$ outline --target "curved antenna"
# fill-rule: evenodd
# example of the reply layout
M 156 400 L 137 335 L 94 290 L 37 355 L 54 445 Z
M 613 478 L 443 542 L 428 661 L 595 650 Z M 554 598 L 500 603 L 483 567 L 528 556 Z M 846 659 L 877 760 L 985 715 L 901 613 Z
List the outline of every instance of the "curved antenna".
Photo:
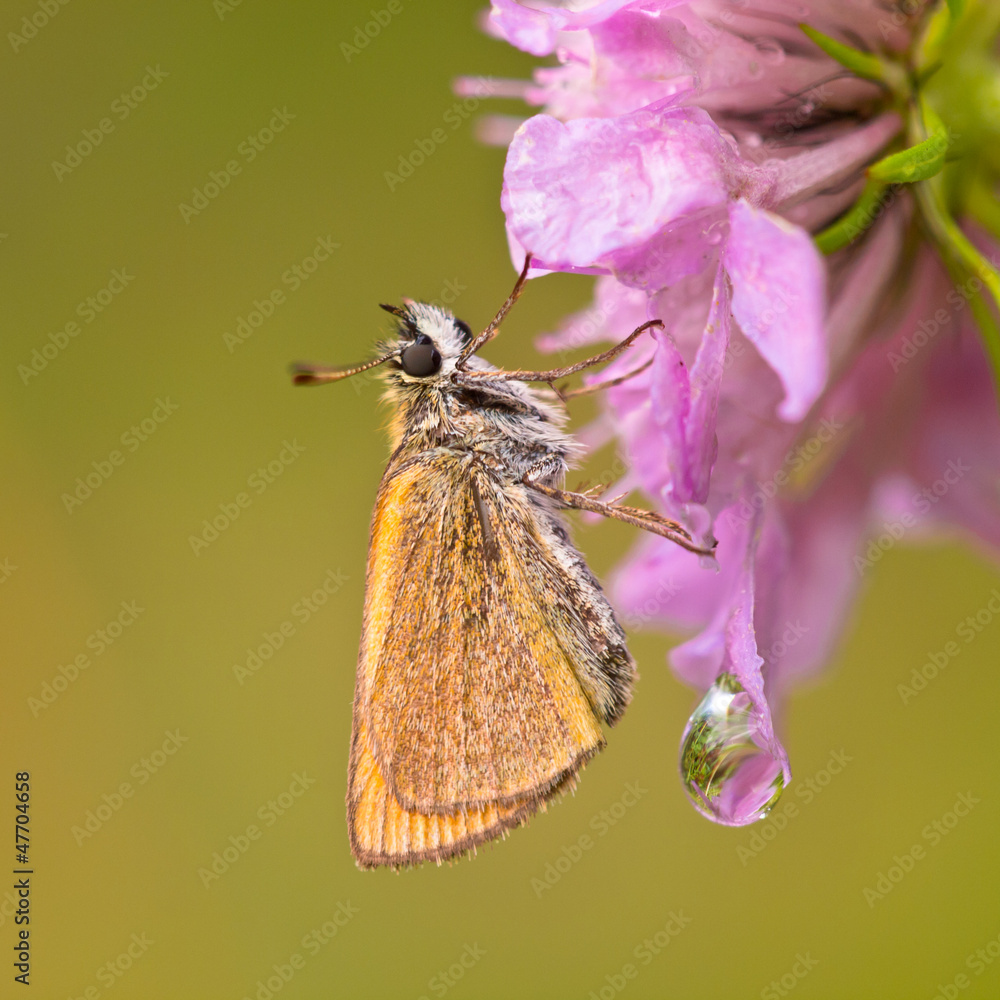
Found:
M 393 350 L 379 358 L 350 368 L 337 368 L 320 366 L 303 363 L 293 363 L 290 367 L 293 377 L 293 385 L 317 385 L 341 380 L 378 366 L 384 363 L 399 354 L 399 350 Z
M 389 304 L 379 303 L 380 308 L 388 312 L 401 319 L 408 321 L 412 321 L 412 318 L 409 313 L 405 308 Z
M 457 359 L 456 366 L 459 370 L 465 370 L 467 360 L 495 336 L 503 320 L 522 292 L 527 280 L 527 275 L 532 263 L 532 254 L 527 252 L 522 270 L 510 294 L 486 329 L 482 332 L 468 344 Z

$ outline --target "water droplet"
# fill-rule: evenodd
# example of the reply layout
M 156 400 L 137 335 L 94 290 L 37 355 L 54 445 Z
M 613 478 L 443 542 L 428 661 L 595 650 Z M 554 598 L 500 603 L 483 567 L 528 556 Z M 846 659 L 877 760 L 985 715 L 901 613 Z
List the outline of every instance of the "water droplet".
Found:
M 749 695 L 734 675 L 724 671 L 717 678 L 691 716 L 682 738 L 679 764 L 682 782 L 693 805 L 705 817 L 723 825 L 743 826 L 764 818 L 776 804 L 791 775 L 784 761 L 774 756 L 762 743 L 755 709 Z

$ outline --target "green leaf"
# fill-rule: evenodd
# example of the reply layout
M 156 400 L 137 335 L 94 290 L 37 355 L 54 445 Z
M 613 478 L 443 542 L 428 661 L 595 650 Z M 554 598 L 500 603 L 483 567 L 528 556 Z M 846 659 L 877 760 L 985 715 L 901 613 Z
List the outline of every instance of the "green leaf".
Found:
M 873 164 L 868 170 L 868 177 L 886 184 L 899 183 L 911 183 L 933 177 L 943 169 L 950 144 L 946 132 L 936 132 L 927 139 L 902 151 L 887 156 Z
M 995 389 L 1000 401 L 1000 328 L 987 300 L 981 293 L 970 300 L 971 311 L 983 337 L 984 344 L 993 375 Z
M 947 6 L 951 14 L 953 20 L 957 21 L 961 17 L 964 12 L 965 0 L 947 0 Z
M 959 16 L 954 11 L 953 3 L 949 0 L 948 4 L 940 3 L 927 20 L 923 31 L 917 41 L 914 50 L 916 57 L 916 65 L 921 68 L 920 77 L 935 71 L 941 60 L 943 50 Z
M 803 23 L 799 23 L 799 28 L 818 46 L 836 61 L 861 77 L 883 83 L 896 93 L 902 94 L 908 90 L 905 72 L 901 66 L 888 63 L 876 56 L 851 47 Z
M 1000 205 L 989 182 L 981 178 L 977 178 L 969 187 L 965 208 L 968 213 L 973 219 L 990 232 L 994 239 L 1000 240 Z
M 980 331 L 993 378 L 994 388 L 1000 404 L 1000 326 L 989 304 L 989 298 L 985 293 L 985 284 L 977 294 L 973 289 L 972 280 L 978 278 L 982 281 L 977 274 L 970 275 L 968 270 L 962 267 L 954 260 L 949 261 L 946 256 L 945 265 L 954 283 L 956 292 L 968 303 L 974 320 Z
M 931 138 L 935 135 L 939 134 L 948 137 L 948 130 L 940 116 L 939 116 L 925 96 L 921 95 L 918 108 L 924 130 L 924 134 Z
M 915 186 L 914 190 L 918 204 L 950 273 L 965 282 L 974 277 L 981 283 L 979 293 L 970 300 L 971 309 L 981 332 L 1000 400 L 1000 328 L 993 311 L 1000 313 L 1000 273 L 990 260 L 986 259 L 965 234 L 946 210 L 941 195 L 941 177 L 936 177 Z
M 817 247 L 823 254 L 828 255 L 850 244 L 870 228 L 879 216 L 882 205 L 888 186 L 881 181 L 870 178 L 857 202 L 837 221 L 814 237 Z

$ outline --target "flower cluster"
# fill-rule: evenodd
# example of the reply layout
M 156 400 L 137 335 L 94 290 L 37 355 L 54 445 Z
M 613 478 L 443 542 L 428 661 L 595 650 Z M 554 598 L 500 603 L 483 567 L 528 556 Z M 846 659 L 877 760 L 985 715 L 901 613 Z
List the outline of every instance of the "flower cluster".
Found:
M 590 6 L 531 8 L 512 0 L 493 0 L 489 30 L 520 48 L 557 61 L 505 90 L 545 110 L 510 131 L 496 118 L 485 131 L 509 145 L 502 198 L 515 264 L 530 250 L 538 268 L 598 275 L 593 306 L 542 342 L 548 350 L 569 351 L 591 341 L 619 340 L 648 318 L 661 318 L 666 328 L 640 341 L 600 377 L 643 371 L 607 392 L 608 421 L 627 455 L 624 488 L 640 488 L 706 543 L 717 540 L 718 572 L 660 538 L 644 538 L 616 575 L 616 600 L 632 621 L 668 624 L 692 635 L 670 655 L 677 674 L 708 694 L 688 727 L 682 752 L 682 774 L 698 809 L 722 823 L 745 823 L 764 815 L 790 776 L 786 751 L 774 731 L 772 711 L 791 684 L 826 663 L 864 573 L 896 541 L 954 527 L 1000 551 L 1000 427 L 994 378 L 1000 342 L 996 315 L 1000 85 L 995 53 L 1000 11 L 988 0 L 953 3 L 907 0 L 604 0 Z

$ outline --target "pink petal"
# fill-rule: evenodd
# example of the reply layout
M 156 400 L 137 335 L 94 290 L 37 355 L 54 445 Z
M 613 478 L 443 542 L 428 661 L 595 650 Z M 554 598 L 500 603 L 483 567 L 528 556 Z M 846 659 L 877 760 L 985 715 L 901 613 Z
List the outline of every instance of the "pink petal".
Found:
M 881 115 L 870 122 L 824 144 L 817 149 L 804 152 L 776 164 L 775 186 L 771 200 L 774 207 L 781 206 L 784 210 L 858 173 L 860 167 L 874 160 L 876 156 L 900 130 L 901 122 L 898 115 L 893 112 Z
M 770 706 L 765 695 L 765 684 L 762 669 L 765 660 L 759 655 L 754 621 L 755 611 L 755 594 L 753 562 L 753 545 L 737 587 L 735 603 L 725 629 L 726 661 L 722 667 L 737 678 L 753 702 L 756 731 L 753 736 L 755 742 L 783 764 L 784 769 L 790 777 L 787 754 L 774 733 Z
M 636 254 L 672 224 L 679 224 L 705 209 L 724 207 L 728 194 L 727 174 L 737 171 L 737 158 L 706 114 L 697 109 L 666 107 L 658 104 L 615 119 L 578 119 L 564 124 L 547 115 L 534 116 L 519 129 L 510 148 L 506 164 L 503 201 L 509 229 L 522 245 L 532 250 L 543 267 L 556 269 L 601 267 L 614 270 L 620 261 L 634 267 Z M 673 255 L 685 260 L 690 252 L 684 243 L 677 248 L 665 247 L 659 251 L 666 264 Z
M 733 284 L 732 312 L 741 328 L 782 381 L 786 396 L 777 411 L 784 420 L 801 420 L 822 391 L 828 376 L 828 350 L 825 326 L 825 264 L 808 234 L 780 217 L 741 200 L 730 205 L 730 236 L 722 258 Z
M 662 465 L 671 472 L 668 497 L 674 502 L 672 513 L 680 513 L 683 506 L 691 503 L 704 504 L 708 497 L 710 477 L 716 454 L 715 423 L 726 348 L 728 343 L 730 308 L 727 277 L 720 267 L 713 295 L 712 307 L 693 367 L 689 373 L 669 333 L 658 331 L 654 334 L 658 347 L 652 368 L 650 391 L 653 415 L 661 435 Z
M 494 33 L 517 47 L 534 55 L 541 56 L 550 54 L 556 49 L 558 32 L 582 30 L 599 23 L 635 0 L 604 0 L 584 10 L 569 10 L 559 7 L 532 8 L 512 0 L 492 0 L 489 24 Z
M 671 472 L 671 492 L 676 496 L 679 492 L 685 500 L 690 492 L 688 480 L 687 425 L 691 401 L 690 382 L 687 370 L 681 357 L 669 334 L 657 329 L 654 333 L 657 347 L 651 371 L 650 392 L 653 416 L 660 433 L 660 449 L 664 466 Z
M 538 336 L 536 344 L 539 350 L 564 354 L 587 345 L 602 342 L 616 342 L 650 318 L 648 297 L 640 291 L 626 287 L 609 276 L 597 278 L 594 288 L 594 300 L 592 305 L 570 316 L 561 324 L 558 332 Z M 637 365 L 631 352 L 626 352 L 622 360 L 626 363 L 619 374 L 635 369 Z M 614 376 L 610 370 L 593 377 L 597 381 Z
M 863 530 L 871 480 L 855 461 L 842 461 L 819 489 L 802 504 L 784 502 L 771 505 L 767 526 L 762 533 L 757 564 L 757 647 L 765 661 L 771 702 L 789 690 L 793 682 L 827 664 L 843 631 L 845 621 L 861 581 L 853 561 Z
M 896 366 L 896 378 L 912 375 L 908 369 L 926 365 L 923 375 L 927 382 L 925 404 L 920 413 L 914 415 L 909 431 L 910 440 L 898 443 L 900 457 L 904 460 L 908 477 L 907 496 L 894 513 L 884 512 L 900 524 L 915 522 L 925 532 L 939 533 L 954 526 L 1000 553 L 1000 417 L 996 395 L 980 333 L 971 318 L 963 294 L 974 294 L 968 282 L 952 292 L 946 309 L 922 316 L 916 326 L 901 329 L 891 346 L 890 363 Z M 955 319 L 952 310 L 961 310 Z
M 712 469 L 717 455 L 716 422 L 721 384 L 730 334 L 731 298 L 728 278 L 720 267 L 713 290 L 712 304 L 705 330 L 691 373 L 691 403 L 688 421 L 689 473 L 689 499 L 702 504 L 707 500 Z
M 750 536 L 751 524 L 756 525 L 756 520 L 722 518 L 717 521 L 718 545 L 718 571 L 707 570 L 699 561 L 671 542 L 658 538 L 640 538 L 631 556 L 613 573 L 610 589 L 616 606 L 622 609 L 627 626 L 635 628 L 652 624 L 688 633 L 701 631 L 671 653 L 670 660 L 675 671 L 684 681 L 701 690 L 709 688 L 722 666 L 725 650 L 725 630 L 741 575 Z

